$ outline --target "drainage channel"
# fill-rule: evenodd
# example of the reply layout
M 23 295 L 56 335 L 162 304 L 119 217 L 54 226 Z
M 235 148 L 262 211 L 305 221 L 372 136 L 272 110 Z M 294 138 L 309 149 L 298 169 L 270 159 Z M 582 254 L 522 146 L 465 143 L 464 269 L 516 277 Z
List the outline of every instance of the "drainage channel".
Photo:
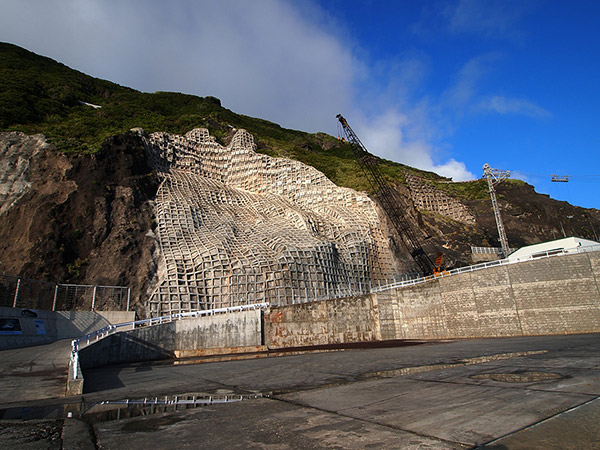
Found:
M 260 398 L 269 398 L 270 394 L 257 393 L 253 394 L 238 394 L 214 395 L 186 393 L 181 395 L 128 399 L 112 401 L 67 403 L 28 407 L 17 407 L 0 409 L 0 420 L 28 420 L 51 419 L 79 418 L 91 423 L 103 422 L 141 416 L 145 416 L 220 404 L 240 402 Z

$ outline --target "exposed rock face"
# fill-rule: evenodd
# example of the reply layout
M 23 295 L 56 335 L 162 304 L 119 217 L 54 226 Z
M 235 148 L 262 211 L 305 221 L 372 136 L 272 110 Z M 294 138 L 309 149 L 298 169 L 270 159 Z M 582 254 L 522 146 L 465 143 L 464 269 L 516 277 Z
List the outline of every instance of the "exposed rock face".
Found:
M 252 135 L 242 130 L 237 131 L 228 147 L 221 146 L 203 129 L 194 129 L 183 137 L 158 132 L 144 138 L 151 165 L 162 180 L 156 198 L 157 237 L 161 251 L 155 289 L 149 301 L 152 315 L 267 301 L 291 301 L 295 298 L 319 298 L 360 291 L 374 281 L 392 277 L 393 259 L 373 202 L 365 195 L 349 189 L 337 187 L 320 172 L 299 162 L 255 153 Z
M 70 156 L 59 152 L 41 136 L 27 136 L 21 132 L 0 133 L 0 269 L 0 274 L 16 275 L 33 279 L 84 284 L 123 285 L 132 287 L 132 301 L 139 302 L 144 295 L 153 270 L 152 255 L 155 240 L 146 236 L 152 225 L 152 203 L 156 190 L 156 181 L 146 163 L 144 148 L 138 136 L 118 136 L 105 143 L 103 150 L 93 155 Z
M 31 188 L 31 184 L 28 180 L 29 164 L 30 160 L 49 147 L 42 135 L 27 136 L 18 132 L 6 133 L 0 143 L 0 215 L 8 211 Z

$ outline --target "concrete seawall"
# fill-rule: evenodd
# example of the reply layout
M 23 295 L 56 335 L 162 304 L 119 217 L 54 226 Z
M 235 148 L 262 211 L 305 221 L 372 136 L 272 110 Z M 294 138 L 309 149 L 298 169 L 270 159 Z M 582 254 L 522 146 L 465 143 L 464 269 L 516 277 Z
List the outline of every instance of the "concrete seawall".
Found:
M 423 284 L 394 289 L 358 297 L 274 308 L 265 317 L 265 329 L 268 347 L 273 348 L 379 340 L 406 339 L 438 339 L 565 334 L 600 332 L 600 251 L 540 259 L 481 270 L 437 279 Z

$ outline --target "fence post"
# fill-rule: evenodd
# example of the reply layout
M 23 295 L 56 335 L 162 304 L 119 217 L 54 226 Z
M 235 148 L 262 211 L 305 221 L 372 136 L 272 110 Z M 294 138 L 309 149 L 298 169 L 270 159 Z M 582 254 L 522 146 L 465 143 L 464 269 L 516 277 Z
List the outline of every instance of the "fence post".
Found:
M 130 305 L 130 294 L 131 290 L 132 289 L 128 288 L 127 293 L 127 307 L 126 311 L 129 311 Z
M 53 302 L 52 311 L 55 311 L 56 309 L 57 298 L 58 292 L 58 285 L 55 285 L 54 295 Z
M 19 277 L 17 282 L 13 303 L 13 308 L 16 308 L 19 292 L 20 288 L 21 280 Z
M 91 307 L 91 311 L 94 311 L 96 298 L 97 288 L 97 286 L 94 286 L 93 293 L 92 303 Z

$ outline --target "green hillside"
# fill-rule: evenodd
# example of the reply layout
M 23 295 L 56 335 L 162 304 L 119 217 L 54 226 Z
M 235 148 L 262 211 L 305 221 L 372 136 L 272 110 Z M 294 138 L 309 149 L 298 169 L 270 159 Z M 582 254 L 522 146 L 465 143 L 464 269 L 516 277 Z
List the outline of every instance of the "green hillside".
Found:
M 220 101 L 213 97 L 204 97 L 168 92 L 144 93 L 84 74 L 48 58 L 40 56 L 12 44 L 0 43 L 0 131 L 17 130 L 30 134 L 43 133 L 62 152 L 91 153 L 99 150 L 103 141 L 113 135 L 127 132 L 134 127 L 143 127 L 147 132 L 161 131 L 182 134 L 196 127 L 206 127 L 221 143 L 225 143 L 232 127 L 245 129 L 254 135 L 259 152 L 275 156 L 283 156 L 299 160 L 320 170 L 336 184 L 360 190 L 369 190 L 366 181 L 353 157 L 351 147 L 324 133 L 313 134 L 283 128 L 272 122 L 237 114 L 221 106 Z M 435 174 L 418 170 L 393 162 L 381 160 L 381 170 L 392 182 L 403 183 L 403 171 L 409 170 L 420 176 L 435 180 L 440 178 Z M 81 102 L 102 106 L 96 109 Z

